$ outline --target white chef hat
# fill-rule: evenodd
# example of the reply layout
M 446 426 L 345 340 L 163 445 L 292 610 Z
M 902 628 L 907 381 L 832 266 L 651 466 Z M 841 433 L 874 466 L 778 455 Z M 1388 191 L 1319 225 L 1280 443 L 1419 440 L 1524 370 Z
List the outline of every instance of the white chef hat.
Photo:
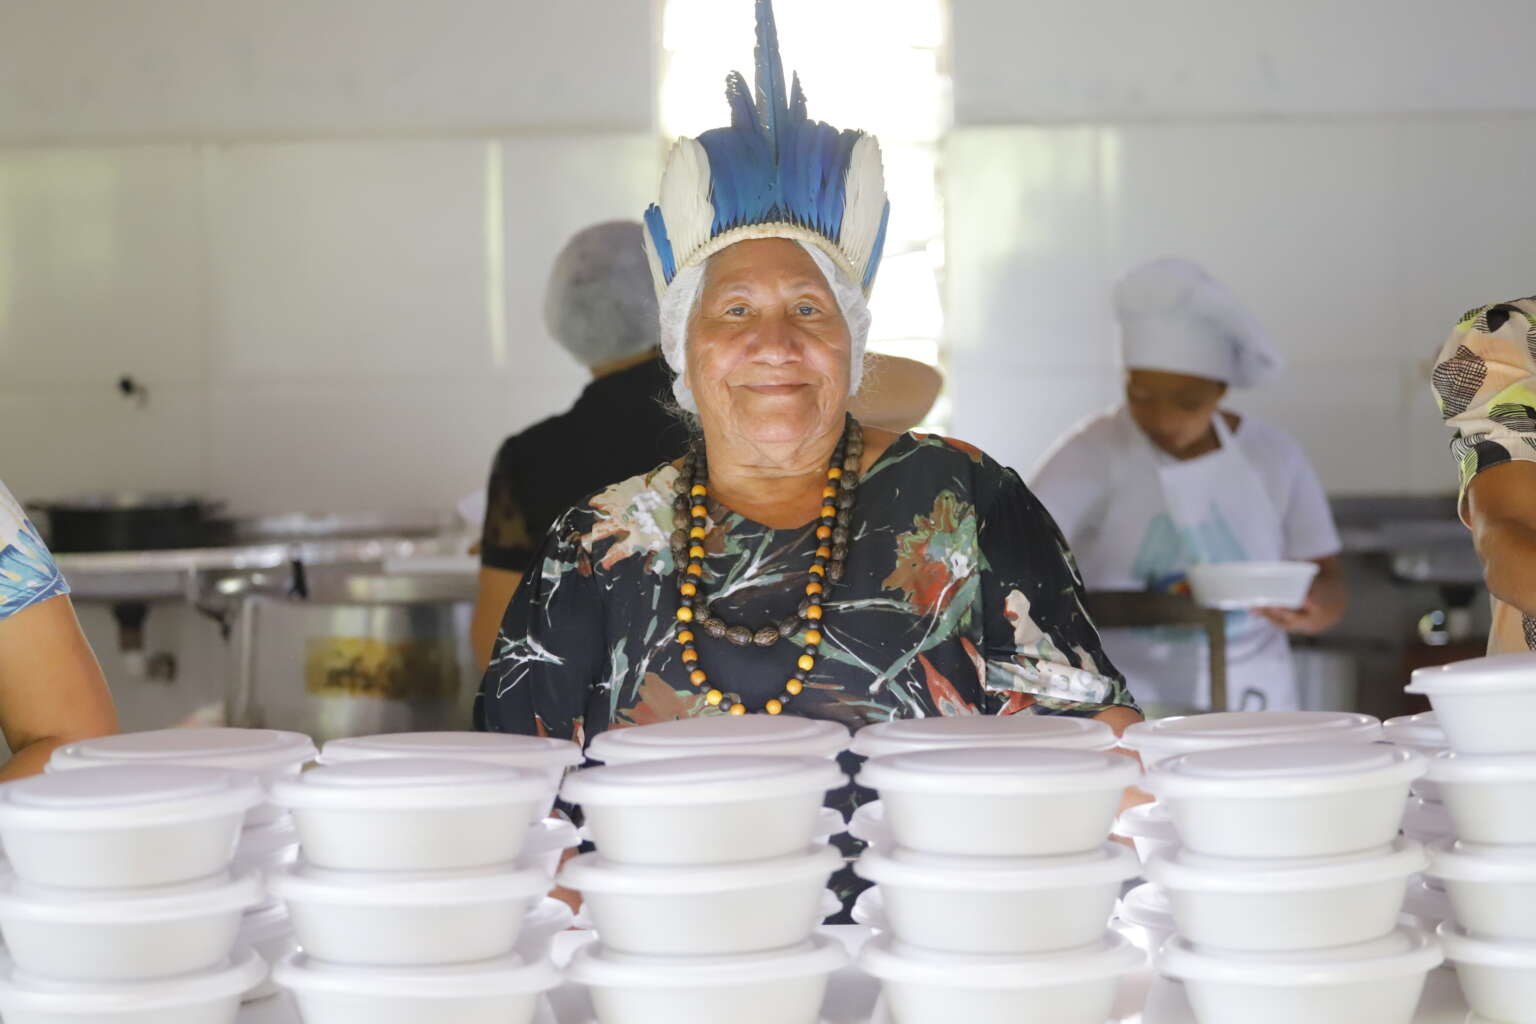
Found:
M 1283 362 L 1262 327 L 1236 297 L 1195 263 L 1181 258 L 1163 257 L 1134 268 L 1116 284 L 1113 295 L 1114 308 L 1120 323 L 1122 358 L 1126 369 L 1145 369 L 1179 373 L 1217 380 L 1241 388 L 1258 386 L 1280 371 Z

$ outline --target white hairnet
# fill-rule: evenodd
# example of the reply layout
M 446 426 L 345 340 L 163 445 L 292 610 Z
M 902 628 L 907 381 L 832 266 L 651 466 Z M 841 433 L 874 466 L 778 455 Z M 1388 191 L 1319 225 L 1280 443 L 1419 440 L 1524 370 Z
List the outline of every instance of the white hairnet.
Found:
M 676 375 L 673 384 L 674 395 L 680 407 L 691 413 L 698 413 L 696 401 L 685 381 L 685 351 L 688 322 L 701 292 L 705 267 L 701 264 L 681 268 L 669 286 L 660 304 L 660 342 L 664 358 Z M 814 246 L 797 240 L 798 244 L 811 256 L 831 288 L 849 332 L 851 357 L 849 387 L 849 396 L 857 392 L 863 376 L 865 350 L 871 322 L 871 315 L 862 290 L 850 282 L 836 267 L 831 258 Z
M 1126 368 L 1167 371 L 1218 380 L 1236 387 L 1255 387 L 1280 371 L 1282 359 L 1269 342 L 1265 330 L 1233 294 L 1192 261 L 1167 256 L 1142 265 L 1129 272 L 1114 288 L 1113 304 L 1121 327 L 1122 358 Z
M 560 344 L 585 366 L 594 367 L 637 355 L 657 346 L 655 293 L 643 240 L 643 228 L 638 222 L 616 221 L 593 225 L 574 235 L 557 257 L 546 288 L 544 312 L 547 329 Z

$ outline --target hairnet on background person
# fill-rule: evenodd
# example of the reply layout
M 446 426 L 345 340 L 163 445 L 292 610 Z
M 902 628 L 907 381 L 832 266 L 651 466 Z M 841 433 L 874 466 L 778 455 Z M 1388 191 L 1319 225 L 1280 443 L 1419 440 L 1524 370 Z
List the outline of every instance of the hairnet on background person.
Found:
M 1257 387 L 1281 371 L 1283 361 L 1260 324 L 1232 293 L 1194 262 L 1169 256 L 1137 266 L 1116 284 L 1112 298 L 1121 329 L 1121 350 L 1124 367 L 1180 373 L 1220 381 L 1238 388 Z
M 657 300 L 643 241 L 644 230 L 640 222 L 614 221 L 591 226 L 574 235 L 555 260 L 546 289 L 544 315 L 549 333 L 581 363 L 591 368 L 638 355 L 657 346 Z

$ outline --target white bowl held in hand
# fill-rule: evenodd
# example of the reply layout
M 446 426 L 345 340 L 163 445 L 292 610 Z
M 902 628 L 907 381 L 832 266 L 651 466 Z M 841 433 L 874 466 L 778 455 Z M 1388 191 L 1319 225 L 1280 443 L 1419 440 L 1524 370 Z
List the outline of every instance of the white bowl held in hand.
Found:
M 824 794 L 848 781 L 831 757 L 701 756 L 596 767 L 572 773 L 561 788 L 564 797 L 584 809 L 586 830 L 606 860 L 619 863 L 663 866 L 733 863 L 792 855 L 807 850 L 819 826 Z
M 1530 725 L 1536 721 L 1536 653 L 1494 655 L 1414 671 L 1407 692 L 1427 696 L 1451 749 L 1464 754 L 1536 754 L 1536 732 Z
M 1417 714 L 1389 719 L 1382 723 L 1382 738 L 1387 742 L 1413 751 L 1429 758 L 1449 749 L 1448 742 L 1434 712 L 1430 711 Z M 1440 801 L 1438 789 L 1432 780 L 1427 776 L 1416 780 L 1413 786 L 1413 794 L 1429 801 Z
M 930 750 L 871 759 L 860 768 L 858 783 L 879 790 L 887 829 L 897 844 L 913 851 L 961 856 L 1014 857 L 1060 855 L 1094 850 L 1106 840 L 1126 788 L 1136 782 L 1141 772 L 1133 759 L 1115 753 L 1041 748 L 961 748 Z
M 335 964 L 366 966 L 418 966 L 446 964 L 503 957 L 513 952 L 526 912 L 544 896 L 551 883 L 540 873 L 515 867 L 424 873 L 334 872 L 299 865 L 274 874 L 268 882 L 272 893 L 286 903 L 302 948 L 313 957 Z
M 1466 1001 L 1475 1014 L 1493 1024 L 1536 1024 L 1536 944 L 1493 941 L 1472 937 L 1448 920 L 1439 926 L 1437 934 L 1444 948 L 1446 957 L 1454 966 Z
M 305 861 L 320 868 L 351 871 L 441 871 L 494 865 L 514 861 L 548 802 L 547 782 L 540 773 L 477 762 L 406 758 L 365 761 L 316 768 L 295 779 L 281 781 L 273 786 L 272 801 L 291 810 L 301 837 Z
M 1382 738 L 1381 722 L 1372 716 L 1350 712 L 1306 711 L 1224 711 L 1210 713 L 1169 717 L 1134 723 L 1127 727 L 1121 739 L 1121 745 L 1137 752 L 1147 770 L 1167 757 L 1202 751 L 1254 745 L 1293 742 L 1376 742 Z
M 41 981 L 18 973 L 9 962 L 0 967 L 0 1012 L 7 1024 L 235 1024 L 242 994 L 261 981 L 268 968 L 253 951 L 245 950 L 217 970 L 169 979 L 134 983 L 88 984 Z
M 1107 843 L 1091 853 L 1047 858 L 962 858 L 946 855 L 927 855 L 901 849 L 868 852 L 853 864 L 856 873 L 880 886 L 885 917 L 890 931 L 901 943 L 940 952 L 1019 955 L 1064 949 L 1091 943 L 1105 931 L 1123 882 L 1138 875 L 1140 867 L 1134 852 L 1119 843 Z
M 1188 571 L 1189 582 L 1195 601 L 1206 607 L 1224 610 L 1239 610 L 1259 608 L 1299 609 L 1304 605 L 1312 583 L 1320 570 L 1317 564 L 1309 562 L 1225 562 L 1194 565 Z
M 867 943 L 860 955 L 860 968 L 880 980 L 892 1024 L 931 1024 L 948 1020 L 968 1024 L 1102 1024 L 1110 1016 L 1120 979 L 1143 965 L 1146 956 L 1121 936 L 1109 932 L 1090 944 L 1072 950 L 1029 957 L 987 957 L 946 955 L 909 947 L 884 936 Z
M 1000 716 L 978 715 L 900 719 L 868 725 L 854 734 L 851 748 L 853 753 L 866 757 L 875 757 L 933 749 L 988 747 L 1044 747 L 1105 751 L 1117 746 L 1117 736 L 1108 724 L 1097 720 L 1073 717 L 1024 714 Z
M 503 767 L 536 772 L 545 776 L 551 800 L 566 771 L 582 763 L 584 756 L 579 745 L 569 740 L 511 734 L 451 731 L 385 734 L 331 740 L 324 745 L 319 756 L 320 764 L 331 765 L 386 758 L 437 759 L 460 761 L 482 761 Z
M 124 765 L 56 773 L 19 780 L 0 788 L 0 840 L 15 873 L 26 883 L 64 888 L 98 889 L 169 885 L 208 877 L 226 870 L 232 862 L 245 813 L 263 799 L 262 789 L 254 777 L 179 765 Z
M 1438 943 L 1420 928 L 1403 926 L 1387 937 L 1359 945 L 1296 953 L 1239 954 L 1198 949 L 1181 936 L 1166 942 L 1156 959 L 1159 972 L 1183 982 L 1198 1021 L 1255 1024 L 1412 1024 L 1427 974 L 1444 960 Z
M 608 766 L 687 757 L 750 756 L 835 757 L 850 746 L 851 737 L 847 728 L 836 723 L 793 716 L 746 715 L 742 716 L 714 715 L 604 731 L 593 738 L 587 749 L 590 757 Z
M 736 956 L 670 958 L 628 955 L 606 950 L 593 942 L 578 950 L 566 973 L 568 980 L 587 987 L 600 1024 L 817 1024 L 830 975 L 847 963 L 850 957 L 838 940 L 819 935 L 803 945 L 776 952 Z
M 1151 766 L 1146 784 L 1173 818 L 1184 848 L 1206 855 L 1254 858 L 1327 857 L 1380 848 L 1392 842 L 1398 834 L 1410 782 L 1424 773 L 1424 759 L 1415 753 L 1379 744 L 1335 743 L 1286 743 L 1205 751 L 1166 759 Z
M 544 961 L 526 962 L 516 957 L 437 967 L 347 967 L 317 961 L 300 953 L 282 960 L 274 969 L 274 980 L 293 993 L 306 1024 L 533 1024 L 541 995 L 559 986 L 559 974 Z
M 1444 888 L 1453 909 L 1456 922 L 1474 937 L 1519 942 L 1536 942 L 1536 847 L 1495 847 L 1443 840 L 1428 847 L 1431 863 L 1425 874 Z
M 1429 759 L 1427 776 L 1434 784 L 1449 815 L 1455 837 L 1470 843 L 1506 845 L 1536 845 L 1536 773 L 1536 754 L 1472 755 L 1446 752 Z
M 843 864 L 841 855 L 832 847 L 822 846 L 793 856 L 731 865 L 671 867 L 625 865 L 604 861 L 599 854 L 585 854 L 567 862 L 560 875 L 560 885 L 582 892 L 585 907 L 604 946 L 616 952 L 682 956 L 734 955 L 788 947 L 805 941 L 822 918 L 821 899 L 828 877 Z
M 1179 841 L 1173 821 L 1159 804 L 1153 802 L 1136 805 L 1124 811 L 1117 819 L 1113 829 L 1115 835 L 1131 838 L 1140 860 L 1144 863 L 1159 855 L 1171 853 L 1179 847 Z
M 1186 851 L 1152 860 L 1145 874 L 1166 892 L 1180 934 L 1201 948 L 1251 952 L 1285 952 L 1351 945 L 1378 939 L 1391 933 L 1397 926 L 1409 877 L 1428 863 L 1422 847 L 1412 840 L 1400 839 L 1391 847 L 1375 852 L 1338 857 L 1279 860 L 1245 860 L 1205 857 Z

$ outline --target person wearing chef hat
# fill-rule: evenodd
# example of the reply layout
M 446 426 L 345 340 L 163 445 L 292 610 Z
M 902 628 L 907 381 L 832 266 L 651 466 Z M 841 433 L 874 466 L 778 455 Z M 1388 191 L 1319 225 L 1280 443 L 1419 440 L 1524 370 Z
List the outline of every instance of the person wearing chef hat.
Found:
M 1342 617 L 1347 597 L 1338 558 L 1340 542 L 1321 483 L 1298 443 L 1274 427 L 1220 408 L 1229 389 L 1258 387 L 1278 374 L 1282 363 L 1259 324 L 1234 295 L 1192 261 L 1164 257 L 1137 267 L 1116 284 L 1113 297 L 1125 370 L 1125 400 L 1121 405 L 1080 425 L 1060 441 L 1035 473 L 1030 485 L 1057 520 L 1078 560 L 1088 590 L 1183 591 L 1189 566 L 1203 562 L 1313 561 L 1320 569 L 1303 607 L 1231 614 L 1228 619 L 1228 706 L 1233 709 L 1296 709 L 1300 700 L 1286 635 L 1323 633 Z M 1194 629 L 1106 630 L 1105 649 L 1143 701 L 1172 711 L 1210 706 L 1204 635 Z

